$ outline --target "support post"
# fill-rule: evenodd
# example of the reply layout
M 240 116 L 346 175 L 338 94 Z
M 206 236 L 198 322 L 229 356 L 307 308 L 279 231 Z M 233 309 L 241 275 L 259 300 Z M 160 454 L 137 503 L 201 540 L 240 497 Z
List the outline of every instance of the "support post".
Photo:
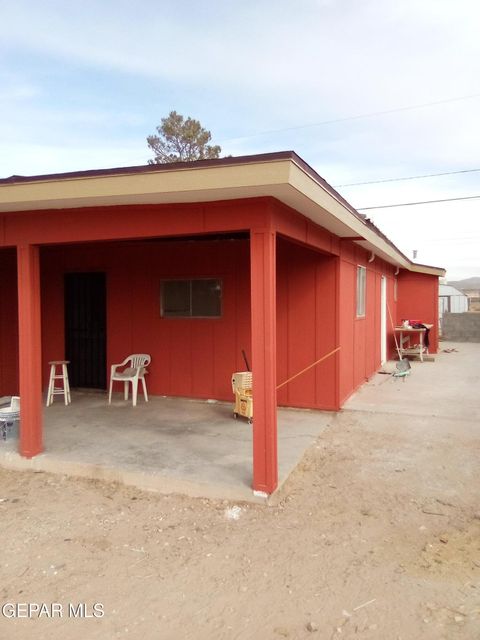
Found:
M 20 442 L 19 449 L 22 456 L 30 458 L 41 452 L 43 448 L 42 439 L 43 411 L 42 400 L 41 365 L 41 321 L 40 298 L 40 272 L 39 249 L 36 245 L 17 246 L 18 288 L 19 362 L 20 410 L 21 414 L 20 425 Z
M 252 357 L 254 413 L 253 422 L 253 490 L 270 495 L 276 488 L 278 483 L 277 439 L 276 351 L 276 233 L 271 230 L 258 230 L 252 229 L 250 236 Z

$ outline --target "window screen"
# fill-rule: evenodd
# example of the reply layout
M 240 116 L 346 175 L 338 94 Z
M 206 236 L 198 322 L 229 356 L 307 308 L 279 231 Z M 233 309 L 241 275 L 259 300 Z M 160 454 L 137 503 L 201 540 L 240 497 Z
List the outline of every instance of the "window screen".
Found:
M 194 279 L 192 280 L 167 280 L 162 282 L 161 287 L 161 316 L 166 317 L 221 317 L 222 285 L 221 280 L 217 279 Z
M 366 286 L 366 268 L 362 266 L 357 266 L 357 292 L 356 299 L 357 303 L 356 307 L 356 317 L 364 317 L 365 315 Z

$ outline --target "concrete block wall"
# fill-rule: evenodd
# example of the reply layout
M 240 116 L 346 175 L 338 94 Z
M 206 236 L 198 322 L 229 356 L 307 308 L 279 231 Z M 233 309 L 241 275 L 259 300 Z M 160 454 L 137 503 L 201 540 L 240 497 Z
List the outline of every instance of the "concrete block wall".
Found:
M 480 313 L 472 312 L 466 312 L 464 313 L 445 313 L 443 318 L 442 339 L 455 342 L 480 342 Z

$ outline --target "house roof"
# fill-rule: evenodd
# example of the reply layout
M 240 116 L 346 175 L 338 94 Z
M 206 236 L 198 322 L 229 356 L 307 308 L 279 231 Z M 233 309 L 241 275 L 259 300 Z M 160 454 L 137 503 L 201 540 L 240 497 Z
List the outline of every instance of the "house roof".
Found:
M 468 297 L 464 292 L 451 285 L 442 283 L 440 283 L 439 288 L 439 295 L 450 296 Z
M 204 202 L 263 196 L 273 196 L 339 237 L 354 238 L 356 243 L 394 265 L 412 271 L 441 276 L 446 274 L 444 269 L 412 262 L 363 214 L 358 212 L 310 166 L 292 150 L 282 152 L 166 164 L 157 164 L 31 176 L 13 176 L 0 180 L 0 212 L 16 212 L 47 209 L 66 209 L 82 207 L 139 204 Z

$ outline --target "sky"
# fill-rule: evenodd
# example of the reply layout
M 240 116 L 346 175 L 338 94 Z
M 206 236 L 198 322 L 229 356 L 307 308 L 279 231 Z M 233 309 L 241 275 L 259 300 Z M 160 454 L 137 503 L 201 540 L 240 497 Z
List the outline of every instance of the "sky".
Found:
M 411 259 L 416 249 L 418 262 L 444 267 L 450 280 L 480 275 L 480 199 L 368 210 L 363 207 L 480 195 L 480 4 L 475 0 L 255 0 L 144 0 L 140 3 L 123 0 L 84 0 L 81 4 L 50 0 L 0 0 L 0 177 L 146 164 L 151 155 L 145 139 L 171 110 L 197 119 L 212 132 L 212 142 L 222 146 L 222 155 L 240 155 L 294 149 L 356 208 L 360 208 Z M 351 186 L 338 185 L 469 170 L 458 174 Z

